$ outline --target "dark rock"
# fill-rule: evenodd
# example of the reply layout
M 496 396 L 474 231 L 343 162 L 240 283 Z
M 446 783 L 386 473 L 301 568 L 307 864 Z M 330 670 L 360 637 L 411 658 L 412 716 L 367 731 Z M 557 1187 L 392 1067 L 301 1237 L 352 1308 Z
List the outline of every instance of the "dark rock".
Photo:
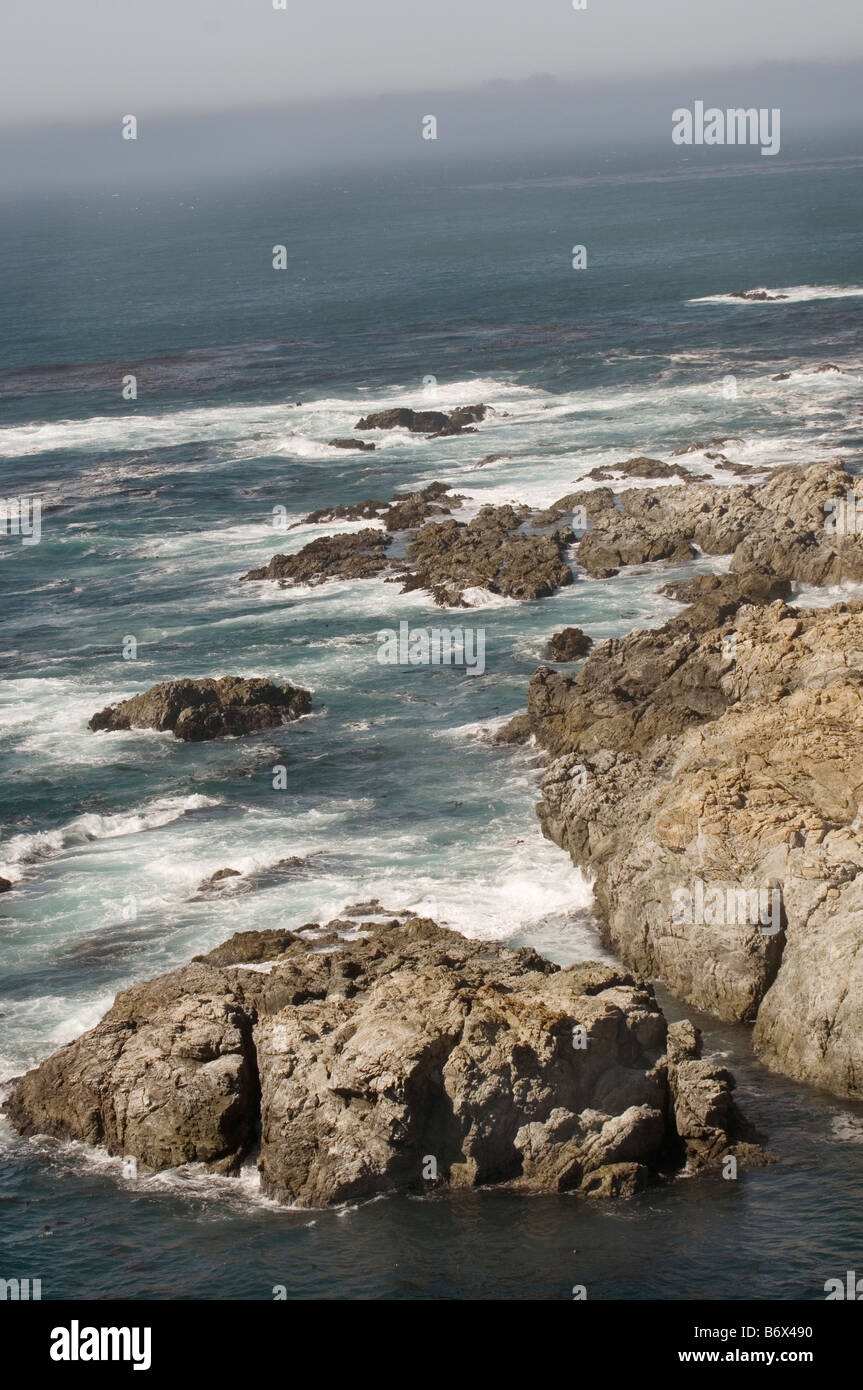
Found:
M 786 300 L 789 296 L 779 293 L 772 293 L 762 289 L 755 290 L 741 290 L 729 292 L 729 297 L 745 300 L 761 302 L 770 301 Z
M 386 570 L 389 564 L 386 552 L 390 537 L 381 530 L 368 528 L 358 532 L 320 537 L 306 544 L 298 553 L 291 555 L 278 554 L 272 557 L 267 566 L 250 571 L 242 578 L 247 581 L 277 580 L 302 584 L 316 584 L 330 578 L 355 579 L 373 578 Z
M 662 461 L 642 456 L 638 456 L 608 467 L 597 467 L 586 475 L 590 480 L 607 481 L 616 475 L 652 479 L 658 479 L 678 476 L 685 479 L 694 477 L 691 471 L 680 465 L 668 465 Z
M 416 528 L 431 516 L 446 514 L 463 500 L 459 495 L 445 496 L 450 490 L 449 485 L 441 482 L 432 482 L 422 489 L 409 494 L 395 493 L 388 502 L 369 498 L 357 504 L 348 504 L 315 511 L 309 514 L 297 525 L 326 523 L 337 520 L 381 519 L 388 532 Z
M 194 742 L 252 733 L 281 726 L 308 713 L 311 707 L 310 692 L 288 685 L 278 686 L 265 679 L 232 677 L 217 679 L 179 680 L 157 685 L 146 692 L 104 709 L 92 717 L 88 727 L 94 731 L 114 731 L 147 728 L 173 732 L 178 739 Z
M 375 451 L 376 446 L 373 442 L 369 442 L 348 438 L 336 438 L 328 441 L 330 446 L 341 449 L 369 452 Z
M 0 892 L 4 892 L 11 891 L 13 886 L 12 882 L 3 877 L 0 877 Z
M 432 437 L 443 437 L 468 431 L 466 427 L 483 420 L 489 407 L 481 405 L 459 407 L 450 412 L 432 411 L 417 411 L 407 408 L 394 408 L 374 413 L 362 418 L 356 425 L 354 429 L 362 430 L 402 428 L 417 433 L 423 433 Z
M 519 529 L 524 518 L 510 506 L 484 507 L 469 524 L 450 521 L 425 524 L 408 547 L 407 556 L 416 573 L 415 587 L 419 586 L 457 598 L 468 587 L 479 587 L 517 599 L 530 600 L 545 596 L 572 582 L 572 575 L 563 555 L 573 533 L 564 527 L 549 535 L 529 535 Z
M 559 662 L 573 662 L 586 655 L 593 646 L 593 639 L 586 635 L 579 627 L 567 627 L 553 635 L 549 641 L 548 648 L 549 659 Z

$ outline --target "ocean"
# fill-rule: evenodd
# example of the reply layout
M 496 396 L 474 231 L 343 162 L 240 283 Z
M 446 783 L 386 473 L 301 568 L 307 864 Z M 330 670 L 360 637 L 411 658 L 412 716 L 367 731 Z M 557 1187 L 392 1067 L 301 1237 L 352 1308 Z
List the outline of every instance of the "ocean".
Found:
M 679 610 L 659 586 L 715 563 L 701 557 L 685 568 L 637 567 L 603 582 L 583 577 L 546 600 L 522 604 L 479 593 L 473 611 L 442 614 L 427 595 L 372 580 L 290 589 L 238 580 L 273 554 L 364 523 L 302 525 L 310 510 L 447 481 L 464 497 L 463 518 L 488 502 L 551 503 L 597 466 L 702 445 L 681 460 L 703 476 L 729 478 L 707 452 L 758 467 L 860 455 L 863 161 L 851 158 L 694 168 L 577 168 L 557 160 L 385 170 L 5 200 L 0 235 L 0 465 L 3 495 L 42 499 L 41 544 L 0 536 L 0 871 L 15 887 L 0 898 L 0 1081 L 6 1081 L 97 1022 L 119 989 L 179 965 L 239 930 L 325 922 L 359 900 L 413 908 L 471 936 L 534 947 L 560 963 L 605 956 L 591 916 L 591 884 L 541 834 L 534 810 L 542 767 L 534 749 L 495 746 L 490 734 L 521 707 L 550 633 L 576 623 L 597 639 L 660 623 Z M 294 1299 L 567 1299 L 579 1283 L 595 1298 L 823 1298 L 824 1280 L 863 1266 L 863 1109 L 770 1074 L 751 1055 L 748 1029 L 700 1018 L 661 994 L 670 1017 L 692 1016 L 739 1079 L 739 1098 L 782 1161 L 739 1180 L 687 1179 L 608 1206 L 498 1192 L 382 1199 L 330 1212 L 289 1211 L 261 1198 L 253 1165 L 234 1181 L 195 1169 L 125 1177 L 121 1160 L 72 1144 L 20 1139 L 0 1120 L 0 1276 L 42 1278 L 43 1298 L 269 1298 L 278 1284 Z M 286 679 L 313 691 L 313 714 L 293 726 L 251 738 L 188 746 L 151 730 L 94 736 L 86 722 L 101 707 L 166 679 L 226 674 Z M 385 627 L 440 625 L 443 620 L 484 629 L 486 670 L 381 665 L 376 634 Z M 482 401 L 493 409 L 476 433 L 445 439 L 379 431 L 374 454 L 331 448 L 369 411 L 400 404 L 439 410 Z M 201 882 L 224 866 L 240 871 L 220 892 L 200 892 Z M 785 299 L 742 302 L 732 292 L 765 286 Z M 273 269 L 274 246 L 286 247 L 286 269 Z M 286 789 L 273 788 L 275 766 L 287 767 Z M 577 245 L 586 247 L 587 268 L 572 268 Z

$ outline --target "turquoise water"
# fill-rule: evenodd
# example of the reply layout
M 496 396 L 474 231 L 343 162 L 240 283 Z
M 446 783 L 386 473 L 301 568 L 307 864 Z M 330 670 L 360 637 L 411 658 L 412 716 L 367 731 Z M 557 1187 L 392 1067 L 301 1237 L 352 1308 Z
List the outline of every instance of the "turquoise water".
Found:
M 550 632 L 575 622 L 598 638 L 661 622 L 678 608 L 655 592 L 670 575 L 644 568 L 521 606 L 486 597 L 456 618 L 486 631 L 486 673 L 379 665 L 379 628 L 436 625 L 443 617 L 425 596 L 373 581 L 291 590 L 237 583 L 244 571 L 335 527 L 277 529 L 274 506 L 293 523 L 314 508 L 446 480 L 466 497 L 465 517 L 485 501 L 551 502 L 593 467 L 731 434 L 728 457 L 758 466 L 860 454 L 861 167 L 849 160 L 832 169 L 802 166 L 688 177 L 643 170 L 607 178 L 553 168 L 449 169 L 424 179 L 402 172 L 271 186 L 238 184 L 143 196 L 91 195 L 4 207 L 0 259 L 3 492 L 43 499 L 42 543 L 1 539 L 0 870 L 17 888 L 0 899 L 0 1080 L 11 1077 L 98 1020 L 118 988 L 179 964 L 239 929 L 325 921 L 347 903 L 370 897 L 428 912 L 470 935 L 531 944 L 561 962 L 601 955 L 590 915 L 590 886 L 541 835 L 533 811 L 541 769 L 533 752 L 493 747 L 487 734 L 519 707 Z M 20 1142 L 2 1125 L 0 1275 L 42 1277 L 44 1297 L 265 1297 L 280 1282 L 296 1297 L 565 1297 L 578 1281 L 595 1297 L 821 1297 L 825 1280 L 863 1263 L 857 1196 L 863 1164 L 863 1110 L 768 1075 L 749 1055 L 747 1031 L 706 1024 L 709 1043 L 740 1073 L 742 1099 L 784 1162 L 736 1183 L 690 1180 L 609 1209 L 495 1193 L 376 1202 L 342 1213 L 289 1213 L 261 1201 L 252 1169 L 237 1183 L 192 1171 L 124 1181 L 119 1162 L 72 1147 Z M 277 733 L 191 748 L 149 731 L 95 737 L 85 723 L 104 704 L 170 677 L 234 673 L 289 679 L 313 690 L 314 715 Z M 443 408 L 483 400 L 495 410 L 476 434 L 443 441 L 380 433 L 375 454 L 345 454 L 327 446 L 370 410 L 397 403 Z M 762 284 L 788 293 L 779 304 L 734 303 L 721 295 Z M 204 877 L 227 865 L 243 872 L 218 898 L 196 891 Z M 571 270 L 572 245 L 588 246 L 588 271 Z M 288 246 L 288 270 L 272 270 L 272 246 Z M 138 400 L 122 400 L 122 377 L 137 376 Z M 713 463 L 696 452 L 684 462 L 711 477 Z M 276 765 L 288 767 L 287 790 L 273 790 Z M 122 659 L 127 636 L 137 640 L 137 660 Z M 808 374 L 829 361 L 842 373 Z

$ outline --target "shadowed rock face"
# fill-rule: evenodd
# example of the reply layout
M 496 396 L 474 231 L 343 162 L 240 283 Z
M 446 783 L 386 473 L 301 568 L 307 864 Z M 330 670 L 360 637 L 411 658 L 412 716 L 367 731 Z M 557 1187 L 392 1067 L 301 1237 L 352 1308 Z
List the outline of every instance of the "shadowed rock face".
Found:
M 306 1206 L 321 1206 L 384 1192 L 503 1183 L 534 1190 L 580 1189 L 592 1196 L 632 1194 L 663 1169 L 704 1167 L 730 1151 L 747 1161 L 766 1161 L 732 1100 L 730 1075 L 699 1061 L 698 1035 L 672 1028 L 673 1050 L 666 1059 L 666 1024 L 650 989 L 614 965 L 582 964 L 560 970 L 530 950 L 512 951 L 462 937 L 419 918 L 397 925 L 358 920 L 355 914 L 309 942 L 285 931 L 243 933 L 180 970 L 122 992 L 100 1024 L 17 1081 L 6 1110 L 19 1132 L 81 1139 L 159 1168 L 193 1160 L 230 1173 L 256 1148 L 264 1189 L 276 1198 Z M 366 934 L 345 940 L 345 927 Z
M 860 822 L 863 755 L 863 604 L 857 601 L 823 610 L 795 611 L 780 600 L 751 605 L 746 596 L 760 591 L 769 600 L 777 577 L 731 574 L 715 585 L 693 581 L 687 592 L 697 603 L 659 629 L 599 644 L 575 679 L 542 667 L 531 680 L 527 714 L 517 717 L 501 741 L 534 737 L 551 755 L 538 810 L 545 833 L 595 876 L 595 904 L 607 939 L 633 968 L 662 977 L 677 995 L 699 1008 L 729 1019 L 755 1020 L 755 1048 L 771 1067 L 843 1095 L 863 1097 L 863 832 Z
M 147 728 L 173 732 L 178 739 L 194 742 L 258 732 L 280 726 L 308 713 L 311 707 L 310 692 L 289 685 L 279 686 L 263 679 L 224 677 L 219 679 L 179 680 L 157 685 L 147 691 L 94 714 L 87 726 L 94 731 L 112 731 Z

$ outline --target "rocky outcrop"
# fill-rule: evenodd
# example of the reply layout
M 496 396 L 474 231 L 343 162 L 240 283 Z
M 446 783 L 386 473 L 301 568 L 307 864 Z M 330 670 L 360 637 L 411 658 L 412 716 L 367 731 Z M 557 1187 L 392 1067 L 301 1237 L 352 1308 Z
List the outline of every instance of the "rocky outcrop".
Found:
M 316 584 L 332 578 L 380 578 L 402 583 L 404 592 L 425 588 L 441 606 L 467 606 L 462 595 L 468 588 L 480 588 L 525 601 L 544 597 L 573 581 L 565 550 L 574 536 L 557 511 L 542 514 L 527 507 L 484 507 L 469 523 L 431 520 L 462 501 L 461 497 L 444 497 L 449 486 L 435 482 L 416 494 L 396 494 L 388 504 L 367 501 L 309 515 L 306 522 L 364 517 L 371 514 L 383 521 L 386 530 L 372 529 L 315 539 L 293 555 L 275 555 L 267 566 L 247 572 L 243 579 Z M 404 560 L 389 557 L 392 534 L 405 531 L 412 535 Z
M 328 441 L 330 446 L 336 448 L 354 451 L 371 452 L 375 451 L 376 447 L 375 443 L 349 438 L 335 438 Z
M 527 715 L 515 720 L 509 738 L 533 737 L 551 756 L 538 809 L 545 832 L 594 877 L 596 908 L 606 939 L 630 965 L 648 975 L 661 976 L 677 996 L 722 1018 L 755 1021 L 754 1046 L 771 1067 L 847 1096 L 863 1097 L 863 828 L 859 815 L 863 775 L 863 603 L 798 612 L 774 596 L 775 576 L 731 575 L 714 587 L 693 581 L 695 604 L 657 630 L 599 644 L 575 679 L 542 667 L 531 680 Z
M 548 649 L 549 659 L 558 662 L 573 662 L 587 655 L 593 645 L 593 640 L 578 627 L 567 627 L 552 635 L 549 640 Z
M 842 522 L 842 503 L 855 487 L 855 478 L 836 462 L 775 470 L 763 485 L 688 484 L 657 489 L 628 489 L 617 500 L 609 489 L 572 494 L 555 504 L 558 509 L 584 504 L 591 527 L 579 542 L 577 560 L 594 578 L 611 576 L 622 566 L 663 560 L 677 565 L 694 556 L 694 545 L 709 555 L 731 555 L 732 571 L 760 568 L 792 580 L 822 585 L 863 579 L 863 547 L 860 536 Z
M 566 548 L 574 536 L 568 526 L 559 526 L 549 533 L 531 533 L 521 528 L 532 515 L 527 507 L 518 511 L 508 505 L 484 508 L 467 524 L 451 520 L 423 525 L 407 549 L 407 559 L 415 574 L 410 586 L 427 588 L 441 604 L 458 602 L 465 588 L 477 587 L 517 599 L 529 600 L 543 597 L 572 582 L 572 574 L 565 557 Z
M 788 296 L 784 294 L 772 292 L 762 289 L 752 289 L 748 290 L 740 290 L 729 292 L 728 297 L 738 299 L 757 302 L 761 302 L 786 300 Z
M 374 499 L 366 499 L 356 504 L 339 505 L 314 511 L 294 526 L 326 523 L 337 520 L 347 520 L 380 519 L 389 533 L 418 527 L 431 516 L 444 515 L 464 500 L 460 495 L 446 496 L 450 489 L 449 485 L 441 482 L 433 482 L 422 489 L 408 494 L 397 493 L 387 502 Z
M 335 578 L 353 580 L 377 577 L 390 569 L 390 563 L 386 552 L 390 537 L 379 529 L 367 528 L 357 532 L 319 537 L 305 545 L 297 554 L 275 554 L 266 566 L 251 570 L 241 578 L 246 581 L 276 580 L 283 583 L 316 584 Z
M 596 467 L 585 476 L 594 481 L 607 481 L 619 477 L 634 477 L 650 479 L 661 479 L 675 477 L 686 479 L 694 477 L 693 473 L 682 465 L 668 465 L 662 461 L 643 456 L 638 456 L 607 467 Z
M 483 404 L 459 407 L 450 412 L 434 411 L 417 411 L 407 408 L 393 408 L 374 413 L 362 418 L 354 427 L 358 430 L 393 429 L 400 428 L 416 433 L 422 433 L 432 438 L 440 438 L 471 431 L 469 427 L 485 418 L 489 408 Z
M 416 917 L 397 925 L 353 918 L 324 929 L 243 933 L 180 970 L 122 992 L 100 1024 L 16 1081 L 5 1111 L 20 1133 L 84 1140 L 158 1169 L 193 1160 L 228 1174 L 256 1152 L 264 1191 L 282 1201 L 313 1208 L 388 1192 L 501 1184 L 537 1191 L 579 1190 L 590 1196 L 630 1195 L 663 1173 L 709 1166 L 731 1152 L 750 1162 L 765 1159 L 729 1097 L 733 1081 L 725 1071 L 696 1061 L 677 1025 L 666 1057 L 666 1024 L 650 989 L 615 965 L 579 964 L 561 970 L 528 949 L 515 951 L 465 938 Z
M 93 715 L 88 726 L 93 731 L 115 731 L 146 728 L 173 732 L 177 739 L 194 742 L 253 733 L 278 727 L 307 714 L 311 707 L 311 697 L 308 691 L 286 684 L 281 686 L 264 679 L 231 677 L 216 679 L 180 680 L 163 683 Z
M 11 891 L 13 885 L 11 881 L 3 877 L 0 877 L 0 892 L 4 892 Z

